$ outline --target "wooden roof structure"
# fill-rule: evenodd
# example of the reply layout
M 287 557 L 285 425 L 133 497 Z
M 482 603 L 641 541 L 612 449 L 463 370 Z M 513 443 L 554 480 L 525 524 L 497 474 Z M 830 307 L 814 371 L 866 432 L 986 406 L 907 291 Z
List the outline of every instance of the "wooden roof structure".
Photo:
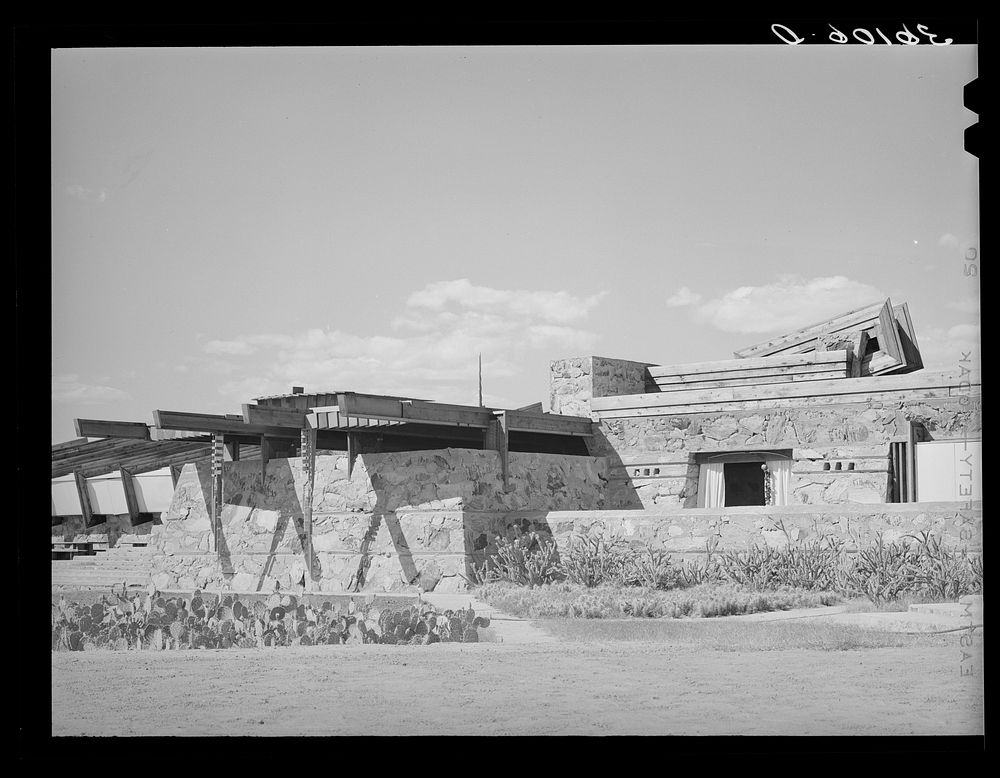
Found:
M 53 473 L 61 475 L 85 466 L 88 474 L 112 471 L 120 458 L 126 468 L 131 462 L 142 468 L 157 462 L 171 464 L 192 456 L 209 455 L 213 439 L 221 438 L 226 445 L 235 445 L 233 458 L 246 458 L 246 454 L 235 454 L 242 447 L 260 447 L 263 460 L 274 450 L 298 451 L 304 433 L 315 432 L 319 449 L 396 451 L 446 447 L 484 447 L 492 428 L 499 422 L 514 450 L 586 453 L 584 444 L 567 442 L 592 435 L 591 419 L 542 413 L 540 403 L 514 410 L 440 403 L 406 397 L 338 391 L 308 394 L 301 392 L 257 398 L 256 402 L 243 405 L 241 414 L 211 414 L 157 409 L 153 413 L 154 423 L 75 419 L 79 441 L 53 447 Z M 106 439 L 86 444 L 87 437 Z
M 894 306 L 889 298 L 770 339 L 734 352 L 736 359 L 762 358 L 810 353 L 820 350 L 820 339 L 824 336 L 846 335 L 859 332 L 865 336 L 862 342 L 872 344 L 866 351 L 854 355 L 863 361 L 865 375 L 884 375 L 910 373 L 923 367 L 915 332 L 906 302 Z
M 110 437 L 101 440 L 89 441 L 80 439 L 52 447 L 51 477 L 55 478 L 77 472 L 85 478 L 123 470 L 136 474 L 209 458 L 211 453 L 211 440 L 208 435 L 196 438 L 160 441 Z

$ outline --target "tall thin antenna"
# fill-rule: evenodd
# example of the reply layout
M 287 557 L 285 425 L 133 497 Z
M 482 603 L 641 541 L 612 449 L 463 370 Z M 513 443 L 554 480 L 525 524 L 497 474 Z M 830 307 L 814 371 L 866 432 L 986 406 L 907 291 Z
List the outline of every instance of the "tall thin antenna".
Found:
M 482 375 L 482 355 L 480 351 L 479 356 L 479 386 L 478 393 L 479 407 L 483 407 Z

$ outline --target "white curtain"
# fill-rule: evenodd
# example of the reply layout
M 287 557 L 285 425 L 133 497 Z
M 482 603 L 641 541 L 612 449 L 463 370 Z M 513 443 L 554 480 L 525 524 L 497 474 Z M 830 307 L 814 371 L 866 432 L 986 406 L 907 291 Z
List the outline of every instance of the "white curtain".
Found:
M 772 505 L 789 505 L 789 497 L 792 462 L 790 459 L 768 459 L 767 464 L 771 474 L 772 494 Z
M 723 507 L 725 502 L 724 462 L 702 464 L 700 469 L 698 507 Z

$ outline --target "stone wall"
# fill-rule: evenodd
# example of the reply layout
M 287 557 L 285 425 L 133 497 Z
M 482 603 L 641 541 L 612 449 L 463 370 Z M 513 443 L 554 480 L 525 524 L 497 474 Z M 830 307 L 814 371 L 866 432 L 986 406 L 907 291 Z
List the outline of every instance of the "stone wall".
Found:
M 758 507 L 677 511 L 636 510 L 550 511 L 483 511 L 456 509 L 403 510 L 384 513 L 325 514 L 314 523 L 314 564 L 318 574 L 308 587 L 315 591 L 460 591 L 466 588 L 470 564 L 480 564 L 486 555 L 496 551 L 498 538 L 534 531 L 554 539 L 561 550 L 575 534 L 617 535 L 631 542 L 667 551 L 679 559 L 704 554 L 710 542 L 719 550 L 743 550 L 755 545 L 781 546 L 791 541 L 815 539 L 830 535 L 846 541 L 849 552 L 872 542 L 880 531 L 888 542 L 928 530 L 952 546 L 982 553 L 982 503 L 964 509 L 952 503 L 882 505 L 876 510 L 862 505 Z M 231 542 L 221 563 L 213 552 L 169 550 L 156 559 L 153 580 L 160 589 L 186 589 L 225 586 L 240 592 L 295 588 L 305 572 L 298 522 L 292 522 L 290 531 L 278 524 L 271 540 L 274 554 L 236 552 Z M 226 538 L 232 538 L 232 526 L 226 527 Z
M 683 556 L 705 553 L 710 542 L 719 550 L 746 550 L 755 545 L 781 547 L 792 541 L 806 541 L 831 536 L 847 542 L 846 549 L 852 552 L 873 542 L 879 532 L 887 542 L 925 531 L 939 537 L 947 546 L 982 553 L 982 504 L 962 505 L 954 503 L 883 504 L 877 508 L 860 505 L 739 507 L 715 509 L 621 511 L 617 510 L 589 511 L 518 512 L 505 514 L 479 514 L 465 517 L 472 534 L 486 534 L 479 542 L 487 553 L 494 551 L 497 536 L 511 536 L 514 531 L 535 531 L 555 539 L 561 549 L 574 534 L 615 535 L 629 541 Z
M 510 488 L 504 491 L 497 452 L 460 449 L 443 450 L 359 455 L 351 479 L 347 477 L 347 455 L 317 456 L 312 519 L 313 561 L 312 588 L 334 590 L 394 591 L 411 585 L 441 590 L 462 587 L 467 555 L 474 550 L 475 538 L 465 530 L 465 516 L 479 511 L 500 512 L 605 508 L 606 461 L 598 458 L 515 452 L 510 453 Z M 162 515 L 163 525 L 155 535 L 154 583 L 162 589 L 227 585 L 241 591 L 296 587 L 306 571 L 304 548 L 305 531 L 302 506 L 303 478 L 301 458 L 270 460 L 263 478 L 259 461 L 225 463 L 221 537 L 218 552 L 211 551 L 211 476 L 208 466 L 184 466 L 169 510 Z
M 657 391 L 657 387 L 648 374 L 648 363 L 644 363 L 593 356 L 554 360 L 550 365 L 550 412 L 568 415 L 591 416 L 590 399 L 596 397 L 617 396 Z
M 772 410 L 727 411 L 601 419 L 595 435 L 588 445 L 591 455 L 609 458 L 608 507 L 633 507 L 636 499 L 643 508 L 696 507 L 700 455 L 739 450 L 787 450 L 794 458 L 790 502 L 801 504 L 856 502 L 877 503 L 886 501 L 889 487 L 889 442 L 907 434 L 909 421 L 921 424 L 933 440 L 981 437 L 981 398 L 951 397 L 922 398 L 917 395 L 912 401 L 880 404 L 872 403 L 829 402 Z

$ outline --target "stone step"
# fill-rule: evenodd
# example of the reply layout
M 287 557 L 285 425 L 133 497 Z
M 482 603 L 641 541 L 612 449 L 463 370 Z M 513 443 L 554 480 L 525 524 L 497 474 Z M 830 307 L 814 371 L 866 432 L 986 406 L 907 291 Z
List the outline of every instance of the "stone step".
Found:
M 142 578 L 133 578 L 122 577 L 118 578 L 62 578 L 52 581 L 52 586 L 90 586 L 121 587 L 123 581 L 129 586 L 149 586 L 149 580 Z
M 144 569 L 122 568 L 103 568 L 99 569 L 91 568 L 82 568 L 84 569 L 64 570 L 54 570 L 51 576 L 56 577 L 96 575 L 104 576 L 113 575 L 128 575 L 132 576 L 143 575 L 149 575 L 150 571 Z
M 149 565 L 128 563 L 107 563 L 103 564 L 68 562 L 62 562 L 58 561 L 52 564 L 52 571 L 63 570 L 99 570 L 118 569 L 141 570 L 147 570 L 151 569 Z
M 69 571 L 53 573 L 52 579 L 81 578 L 99 577 L 102 578 L 127 577 L 149 577 L 149 571 L 123 570 L 118 570 L 113 569 L 100 571 L 92 570 Z

